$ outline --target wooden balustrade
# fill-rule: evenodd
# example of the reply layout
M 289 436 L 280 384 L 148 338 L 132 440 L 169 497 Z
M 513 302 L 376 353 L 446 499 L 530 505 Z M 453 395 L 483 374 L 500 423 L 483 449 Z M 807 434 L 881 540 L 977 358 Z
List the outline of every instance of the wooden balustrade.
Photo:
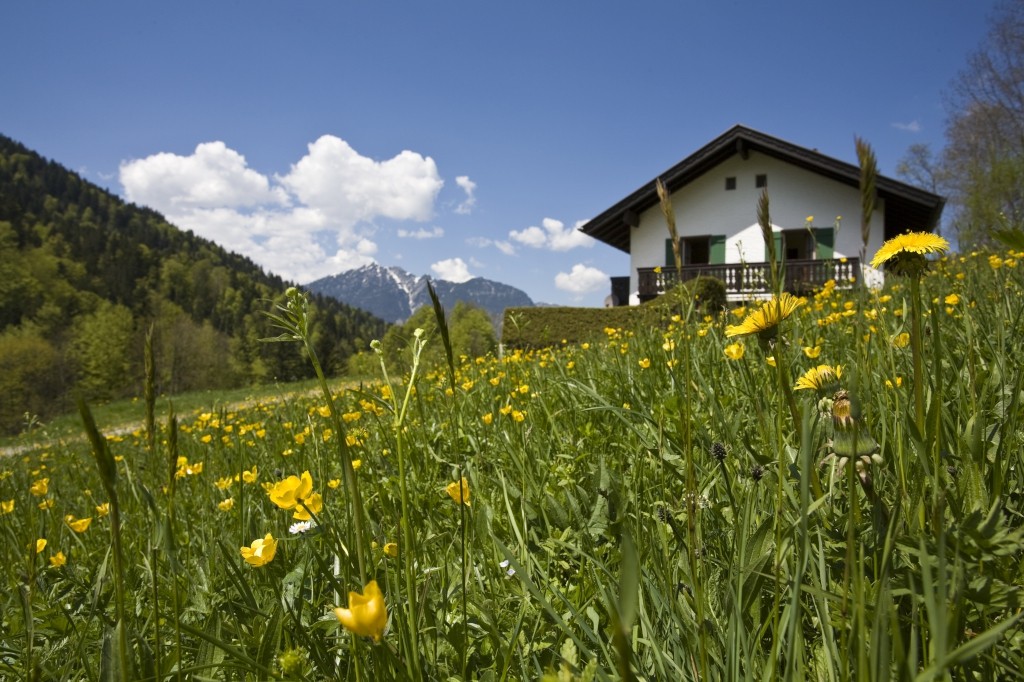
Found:
M 686 265 L 678 273 L 675 267 L 638 268 L 638 291 L 641 302 L 652 299 L 678 284 L 702 276 L 714 277 L 722 281 L 728 295 L 753 296 L 769 294 L 772 288 L 769 262 Z M 795 259 L 785 261 L 783 265 L 783 289 L 803 296 L 822 286 L 828 280 L 835 280 L 837 289 L 850 289 L 860 276 L 860 258 L 842 258 L 838 259 Z

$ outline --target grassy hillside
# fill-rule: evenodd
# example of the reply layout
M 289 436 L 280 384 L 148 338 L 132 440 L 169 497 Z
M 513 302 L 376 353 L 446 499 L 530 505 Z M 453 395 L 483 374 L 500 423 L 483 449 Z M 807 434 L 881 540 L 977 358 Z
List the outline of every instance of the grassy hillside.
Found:
M 794 307 L 739 310 L 716 319 L 681 314 L 668 328 L 609 329 L 593 342 L 459 360 L 437 371 L 381 372 L 378 384 L 235 410 L 198 409 L 172 419 L 164 413 L 152 447 L 142 432 L 36 450 L 0 464 L 0 527 L 4 535 L 0 677 L 50 679 L 71 677 L 167 679 L 180 672 L 204 679 L 366 679 L 737 680 L 1014 679 L 1024 667 L 1021 601 L 1024 541 L 1024 370 L 1017 355 L 1023 329 L 1024 253 L 953 255 L 935 264 L 920 283 L 894 276 L 885 290 L 839 293 L 829 286 Z M 281 332 L 303 339 L 301 298 L 291 298 L 276 309 Z M 442 342 L 438 335 L 412 336 L 413 357 Z
M 288 283 L 256 266 L 253 262 L 167 223 L 159 213 L 129 204 L 10 139 L 0 136 L 0 432 L 11 433 L 36 416 L 42 419 L 73 408 L 72 394 L 102 400 L 141 394 L 143 338 L 150 329 L 159 368 L 158 390 L 171 393 L 206 388 L 220 388 L 311 376 L 308 364 L 275 346 L 257 342 L 268 333 L 261 311 L 282 297 Z M 387 325 L 370 315 L 327 298 L 316 297 L 313 325 L 314 342 L 330 373 L 342 371 L 349 356 L 365 348 L 368 340 L 382 335 Z

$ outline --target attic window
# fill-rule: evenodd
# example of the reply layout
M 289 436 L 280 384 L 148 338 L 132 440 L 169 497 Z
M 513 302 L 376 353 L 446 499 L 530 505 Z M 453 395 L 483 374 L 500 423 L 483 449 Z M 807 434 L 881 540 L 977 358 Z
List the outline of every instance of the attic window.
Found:
M 732 176 L 725 178 L 725 190 L 736 190 L 736 177 Z
M 757 174 L 755 178 L 755 188 L 767 188 L 767 174 Z

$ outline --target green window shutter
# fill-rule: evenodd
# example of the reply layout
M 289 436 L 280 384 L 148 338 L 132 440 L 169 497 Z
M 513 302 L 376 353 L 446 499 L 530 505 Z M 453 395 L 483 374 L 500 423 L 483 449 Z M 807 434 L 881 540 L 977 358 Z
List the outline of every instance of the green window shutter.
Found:
M 785 260 L 785 255 L 783 249 L 783 236 L 781 231 L 777 231 L 773 233 L 774 243 L 774 247 L 778 262 Z
M 725 255 L 726 235 L 712 235 L 709 239 L 709 264 L 725 264 Z
M 670 238 L 665 240 L 665 266 L 674 268 L 676 265 L 674 252 L 673 247 L 673 243 Z
M 832 259 L 834 256 L 834 227 L 824 227 L 822 228 L 814 228 L 814 235 L 816 246 L 816 257 L 819 259 Z

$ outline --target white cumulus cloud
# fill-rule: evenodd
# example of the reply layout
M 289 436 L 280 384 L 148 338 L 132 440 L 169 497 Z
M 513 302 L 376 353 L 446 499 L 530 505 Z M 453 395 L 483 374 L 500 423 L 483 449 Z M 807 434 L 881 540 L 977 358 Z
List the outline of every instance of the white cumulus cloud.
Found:
M 222 141 L 200 143 L 189 157 L 168 153 L 159 153 L 145 158 L 123 162 L 119 170 L 126 197 L 129 201 L 166 211 L 189 209 L 213 209 L 227 206 L 238 207 L 250 207 L 265 204 L 287 204 L 287 195 L 281 188 L 272 188 L 267 177 L 247 167 L 244 156 L 228 148 Z
M 543 248 L 555 251 L 565 251 L 579 247 L 592 247 L 595 240 L 577 229 L 586 221 L 578 221 L 572 228 L 567 228 L 562 221 L 550 218 L 544 218 L 541 223 L 542 227 L 531 226 L 519 231 L 514 230 L 509 233 L 510 239 L 533 248 Z
M 431 269 L 439 279 L 459 283 L 473 279 L 474 275 L 470 274 L 467 264 L 460 258 L 456 257 L 439 261 L 431 265 Z
M 493 246 L 506 255 L 512 256 L 516 254 L 516 250 L 514 245 L 507 241 L 498 240 L 494 240 L 484 237 L 471 237 L 466 240 L 467 243 L 478 248 L 485 248 Z
M 404 221 L 427 221 L 434 213 L 437 197 L 444 183 L 433 160 L 409 150 L 381 162 L 358 154 L 345 140 L 326 134 L 308 146 L 307 152 L 283 175 L 266 176 L 248 166 L 244 156 L 219 141 L 201 143 L 190 156 L 162 153 L 120 163 L 119 176 L 127 200 L 161 211 L 173 223 L 245 256 L 286 279 L 304 282 L 372 262 L 378 248 L 372 239 L 375 219 L 382 218 Z M 407 231 L 407 236 L 417 238 L 438 237 L 444 234 L 440 227 L 429 230 Z
M 895 122 L 890 125 L 895 128 L 904 132 L 917 133 L 921 132 L 922 127 L 919 121 L 916 119 L 907 123 L 899 122 Z
M 609 276 L 599 269 L 581 264 L 575 264 L 569 273 L 559 272 L 555 278 L 555 284 L 557 288 L 579 297 L 609 288 Z
M 414 231 L 401 228 L 397 229 L 397 236 L 402 238 L 425 239 L 430 239 L 443 237 L 445 233 L 443 228 L 436 226 L 429 230 L 424 228 L 420 228 Z
M 474 206 L 476 201 L 474 193 L 477 185 L 467 176 L 457 176 L 455 180 L 456 184 L 466 193 L 466 199 L 455 208 L 455 212 L 459 214 L 469 214 Z

